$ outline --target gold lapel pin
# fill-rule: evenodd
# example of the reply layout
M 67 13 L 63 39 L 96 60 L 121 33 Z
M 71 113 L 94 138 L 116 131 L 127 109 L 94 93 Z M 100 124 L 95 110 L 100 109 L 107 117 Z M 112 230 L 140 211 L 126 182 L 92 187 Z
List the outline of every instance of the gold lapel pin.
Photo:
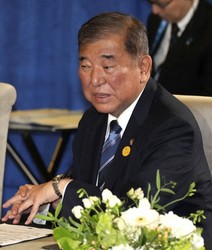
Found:
M 131 148 L 129 146 L 125 146 L 122 151 L 122 155 L 125 157 L 129 155 L 131 151 Z
M 131 147 L 130 146 L 132 146 L 134 142 L 134 139 L 132 139 L 134 138 L 130 139 L 129 144 L 131 145 L 129 146 L 125 146 L 122 151 L 122 155 L 125 157 L 129 155 L 131 151 Z

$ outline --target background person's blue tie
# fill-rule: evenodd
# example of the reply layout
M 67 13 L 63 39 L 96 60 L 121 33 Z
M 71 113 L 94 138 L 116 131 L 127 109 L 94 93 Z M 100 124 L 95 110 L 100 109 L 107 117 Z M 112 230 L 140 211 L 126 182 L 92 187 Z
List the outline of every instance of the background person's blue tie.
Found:
M 110 132 L 108 137 L 104 143 L 102 150 L 101 156 L 100 167 L 98 173 L 97 180 L 98 188 L 99 186 L 100 190 L 103 190 L 105 182 L 105 177 L 107 173 L 108 167 L 112 161 L 114 157 L 115 153 L 121 138 L 120 132 L 122 128 L 119 125 L 116 119 L 110 122 Z

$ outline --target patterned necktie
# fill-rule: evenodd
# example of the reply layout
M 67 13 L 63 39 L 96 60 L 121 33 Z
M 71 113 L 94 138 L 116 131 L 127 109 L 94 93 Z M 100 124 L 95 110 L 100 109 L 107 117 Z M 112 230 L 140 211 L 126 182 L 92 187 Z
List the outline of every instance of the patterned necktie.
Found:
M 113 120 L 110 124 L 110 131 L 109 135 L 107 139 L 104 143 L 102 150 L 101 157 L 100 166 L 97 177 L 97 184 L 101 191 L 103 189 L 105 182 L 105 178 L 108 170 L 108 166 L 109 166 L 113 159 L 117 148 L 121 138 L 120 132 L 121 130 L 121 128 L 118 123 L 117 120 Z

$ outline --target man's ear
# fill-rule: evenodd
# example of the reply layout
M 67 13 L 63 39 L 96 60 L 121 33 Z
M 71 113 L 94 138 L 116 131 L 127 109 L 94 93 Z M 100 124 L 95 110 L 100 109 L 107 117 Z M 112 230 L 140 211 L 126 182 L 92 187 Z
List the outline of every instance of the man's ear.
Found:
M 152 67 L 152 58 L 148 55 L 141 55 L 139 58 L 140 75 L 140 82 L 142 83 L 148 81 L 149 78 L 151 73 Z

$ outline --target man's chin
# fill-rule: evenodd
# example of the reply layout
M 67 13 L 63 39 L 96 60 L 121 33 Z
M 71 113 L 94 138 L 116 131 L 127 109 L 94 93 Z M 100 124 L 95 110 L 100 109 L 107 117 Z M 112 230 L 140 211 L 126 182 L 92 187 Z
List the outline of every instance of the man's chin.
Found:
M 107 104 L 101 105 L 97 104 L 99 105 L 94 105 L 94 106 L 98 112 L 107 114 L 110 113 L 108 114 L 113 114 L 114 112 L 114 110 L 109 108 Z

